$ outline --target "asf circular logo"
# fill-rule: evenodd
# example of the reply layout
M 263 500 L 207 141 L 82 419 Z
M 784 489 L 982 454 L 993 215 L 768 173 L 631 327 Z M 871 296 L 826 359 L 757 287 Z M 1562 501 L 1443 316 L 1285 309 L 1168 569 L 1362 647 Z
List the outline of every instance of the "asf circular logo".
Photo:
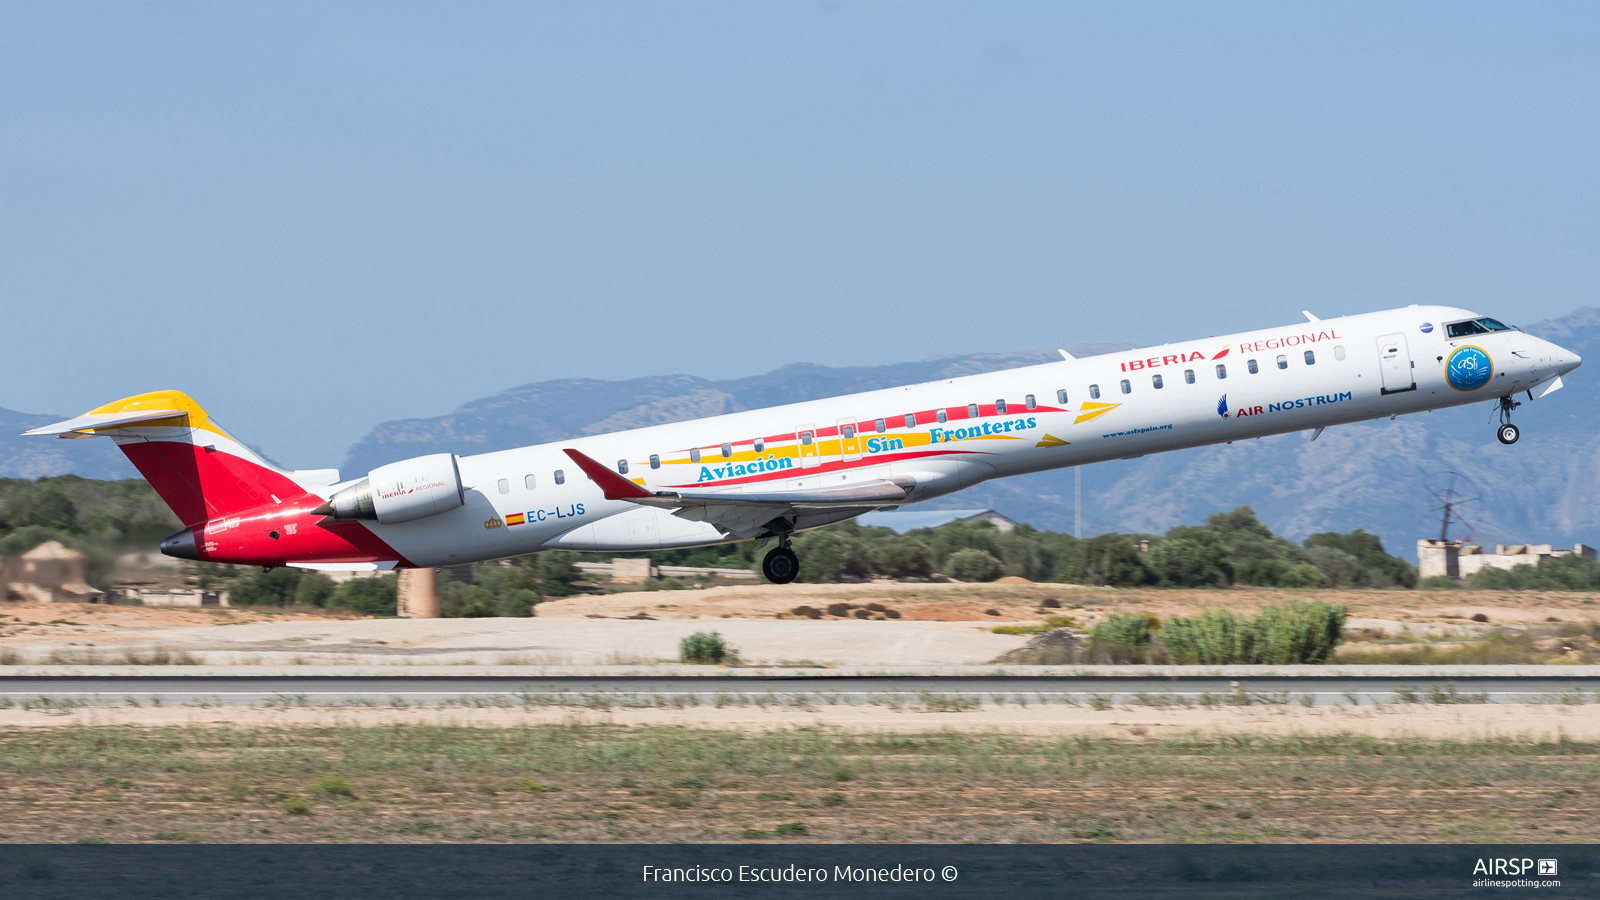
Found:
M 1493 375 L 1493 364 L 1488 354 L 1479 347 L 1469 345 L 1460 347 L 1451 353 L 1446 363 L 1446 375 L 1447 383 L 1456 390 L 1469 391 L 1480 388 L 1489 382 Z

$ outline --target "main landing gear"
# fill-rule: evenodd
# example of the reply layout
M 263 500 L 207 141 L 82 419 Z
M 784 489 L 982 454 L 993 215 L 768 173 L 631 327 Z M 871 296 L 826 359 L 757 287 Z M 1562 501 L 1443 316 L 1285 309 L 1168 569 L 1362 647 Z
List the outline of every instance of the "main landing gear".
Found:
M 778 536 L 779 546 L 770 551 L 764 558 L 762 564 L 763 575 L 771 582 L 777 584 L 786 584 L 795 580 L 799 572 L 799 559 L 790 546 L 790 538 L 787 533 Z
M 1497 430 L 1497 438 L 1503 444 L 1507 445 L 1514 444 L 1520 438 L 1519 428 L 1510 422 L 1511 412 L 1521 404 L 1515 401 L 1509 395 L 1499 399 L 1499 412 L 1501 423 Z

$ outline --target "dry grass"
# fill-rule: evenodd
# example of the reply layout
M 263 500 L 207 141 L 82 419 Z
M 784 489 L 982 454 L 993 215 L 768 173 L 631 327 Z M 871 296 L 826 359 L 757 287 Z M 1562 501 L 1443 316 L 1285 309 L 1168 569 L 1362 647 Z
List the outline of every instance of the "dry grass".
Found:
M 1351 736 L 1289 737 L 1190 735 L 1166 739 L 1045 738 L 996 733 L 869 734 L 817 729 L 762 732 L 570 724 L 510 728 L 431 726 L 266 728 L 89 726 L 0 732 L 0 841 L 22 842 L 194 840 L 210 842 L 425 841 L 699 842 L 752 840 L 961 842 L 1037 841 L 1236 842 L 1553 842 L 1586 840 L 1600 830 L 1598 744 L 1559 739 L 1454 741 Z

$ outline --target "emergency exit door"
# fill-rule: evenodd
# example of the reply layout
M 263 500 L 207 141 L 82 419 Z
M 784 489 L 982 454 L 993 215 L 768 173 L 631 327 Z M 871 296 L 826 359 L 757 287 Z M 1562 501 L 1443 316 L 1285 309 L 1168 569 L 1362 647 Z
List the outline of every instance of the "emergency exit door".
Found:
M 1414 377 L 1414 365 L 1411 359 L 1405 334 L 1391 334 L 1378 338 L 1383 395 L 1412 390 L 1416 387 Z

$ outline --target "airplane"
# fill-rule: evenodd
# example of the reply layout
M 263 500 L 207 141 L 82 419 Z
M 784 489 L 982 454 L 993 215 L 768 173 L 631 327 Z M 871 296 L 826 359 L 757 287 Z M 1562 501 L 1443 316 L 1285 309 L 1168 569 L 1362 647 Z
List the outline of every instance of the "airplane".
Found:
M 184 392 L 161 391 L 128 397 L 25 435 L 110 436 L 185 525 L 159 544 L 163 554 L 187 560 L 330 571 L 371 571 L 454 565 L 550 550 L 631 552 L 775 539 L 761 566 L 767 580 L 787 584 L 800 573 L 791 535 L 874 511 L 925 501 L 996 478 L 1298 431 L 1317 437 L 1327 427 L 1491 400 L 1498 406 L 1500 443 L 1516 443 L 1515 394 L 1553 393 L 1582 360 L 1570 350 L 1462 308 L 1415 306 L 1324 320 L 1304 311 L 1305 323 L 1076 359 L 1065 351 L 1056 362 L 475 455 L 435 453 L 378 467 L 358 478 L 342 480 L 338 469 L 286 470 L 273 465 L 231 435 Z

